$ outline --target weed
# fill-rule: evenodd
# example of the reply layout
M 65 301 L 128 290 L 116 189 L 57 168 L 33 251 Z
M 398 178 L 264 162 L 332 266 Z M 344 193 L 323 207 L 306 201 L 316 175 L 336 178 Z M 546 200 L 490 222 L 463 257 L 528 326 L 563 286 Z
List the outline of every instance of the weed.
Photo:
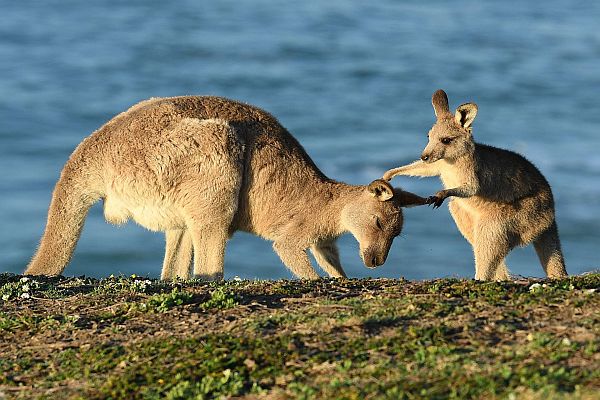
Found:
M 22 299 L 27 299 L 31 298 L 33 294 L 43 289 L 43 285 L 35 280 L 28 277 L 21 277 L 18 281 L 14 282 L 10 282 L 6 283 L 0 287 L 0 299 L 6 302 L 11 300 Z
M 233 292 L 221 286 L 211 292 L 209 299 L 201 304 L 201 308 L 205 310 L 212 309 L 225 309 L 234 307 L 238 304 L 237 297 Z
M 141 311 L 146 311 L 163 313 L 174 307 L 184 304 L 190 303 L 192 296 L 191 294 L 173 287 L 171 293 L 162 293 L 153 295 L 148 298 L 146 302 L 138 304 L 137 308 Z
M 111 275 L 110 277 L 100 280 L 95 290 L 98 293 L 105 294 L 128 293 L 132 294 L 141 293 L 147 293 L 155 289 L 164 285 L 163 283 L 155 282 L 149 279 L 139 277 L 135 275 L 131 275 L 130 277 L 116 276 Z
M 202 377 L 199 382 L 191 382 L 187 380 L 183 380 L 177 379 L 178 383 L 165 394 L 165 399 L 176 400 L 196 399 L 201 400 L 214 398 L 220 395 L 225 395 L 230 396 L 239 394 L 244 387 L 244 378 L 237 372 L 233 372 L 229 369 L 226 369 L 220 373 L 212 375 L 207 375 Z

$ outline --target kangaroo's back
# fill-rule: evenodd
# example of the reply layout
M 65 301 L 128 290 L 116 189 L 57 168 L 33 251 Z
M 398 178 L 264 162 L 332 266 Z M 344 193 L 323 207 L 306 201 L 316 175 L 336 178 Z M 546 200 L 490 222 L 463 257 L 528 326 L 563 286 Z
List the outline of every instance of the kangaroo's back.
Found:
M 520 154 L 507 150 L 483 144 L 475 143 L 475 150 L 473 167 L 479 182 L 479 189 L 478 196 L 485 198 L 490 201 L 509 203 L 528 197 L 535 196 L 552 197 L 550 186 L 542 174 L 533 164 Z
M 302 147 L 273 116 L 260 108 L 236 101 L 224 98 L 211 96 L 181 96 L 166 98 L 154 98 L 138 103 L 126 111 L 116 116 L 91 135 L 95 143 L 85 148 L 94 147 L 91 151 L 96 151 L 107 144 L 118 144 L 122 146 L 145 146 L 153 142 L 162 142 L 166 139 L 165 135 L 174 129 L 185 119 L 193 119 L 202 120 L 213 119 L 225 121 L 247 140 L 253 143 L 257 149 L 267 146 L 286 150 L 300 162 L 310 164 L 316 168 Z
M 256 182 L 278 182 L 281 186 L 293 181 L 296 187 L 310 186 L 310 182 L 327 180 L 297 140 L 270 114 L 260 108 L 225 98 L 209 96 L 183 96 L 179 97 L 149 99 L 137 104 L 112 119 L 86 139 L 72 156 L 94 161 L 94 168 L 99 169 L 103 180 L 108 181 L 114 176 L 119 178 L 135 172 L 137 181 L 152 181 L 163 167 L 161 158 L 179 156 L 189 158 L 190 146 L 201 145 L 193 135 L 206 135 L 206 132 L 188 132 L 181 128 L 182 122 L 189 121 L 217 120 L 226 122 L 236 133 L 244 147 L 246 165 L 244 171 L 246 189 L 252 192 Z M 206 150 L 210 152 L 227 152 L 227 148 Z

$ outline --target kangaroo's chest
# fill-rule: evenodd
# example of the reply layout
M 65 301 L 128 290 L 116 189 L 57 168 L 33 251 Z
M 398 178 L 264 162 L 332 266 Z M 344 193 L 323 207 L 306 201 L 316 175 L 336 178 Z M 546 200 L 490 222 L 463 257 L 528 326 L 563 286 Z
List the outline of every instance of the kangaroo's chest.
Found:
M 441 164 L 440 171 L 440 178 L 445 189 L 447 189 L 459 187 L 465 184 L 468 178 L 464 172 L 459 168 L 451 164 L 446 163 L 442 160 L 443 164 Z
M 460 165 L 444 163 L 440 169 L 440 178 L 445 189 L 450 189 L 472 184 L 473 184 L 473 180 L 477 179 L 474 174 L 468 169 Z M 486 206 L 485 202 L 478 195 L 467 198 L 452 197 L 450 201 L 454 203 L 456 208 L 468 213 L 473 217 L 478 216 L 482 209 Z

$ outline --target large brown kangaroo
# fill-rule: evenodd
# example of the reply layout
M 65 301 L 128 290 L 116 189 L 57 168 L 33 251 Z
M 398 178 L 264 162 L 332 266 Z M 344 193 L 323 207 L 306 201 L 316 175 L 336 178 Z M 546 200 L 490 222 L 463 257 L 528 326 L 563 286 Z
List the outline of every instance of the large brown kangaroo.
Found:
M 166 248 L 161 278 L 189 277 L 192 254 L 194 276 L 210 280 L 223 278 L 224 253 L 227 240 L 237 230 L 251 232 L 274 242 L 273 249 L 296 277 L 313 279 L 319 276 L 311 265 L 306 250 L 310 248 L 320 266 L 329 276 L 345 277 L 334 240 L 345 232 L 351 232 L 360 244 L 360 254 L 366 266 L 372 268 L 384 264 L 393 240 L 401 231 L 403 223 L 402 207 L 425 204 L 425 198 L 391 187 L 386 181 L 376 180 L 367 186 L 354 186 L 332 180 L 323 175 L 301 146 L 273 116 L 258 108 L 223 98 L 186 96 L 143 101 L 115 117 L 87 138 L 77 147 L 64 167 L 54 190 L 44 234 L 37 252 L 24 273 L 52 275 L 61 274 L 70 260 L 89 208 L 103 198 L 105 219 L 111 223 L 122 224 L 131 218 L 147 229 L 166 232 Z

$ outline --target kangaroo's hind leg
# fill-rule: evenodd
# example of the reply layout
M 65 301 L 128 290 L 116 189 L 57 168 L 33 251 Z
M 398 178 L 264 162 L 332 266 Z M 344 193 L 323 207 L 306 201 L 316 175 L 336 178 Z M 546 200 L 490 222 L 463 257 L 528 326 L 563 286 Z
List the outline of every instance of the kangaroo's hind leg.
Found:
M 475 230 L 473 247 L 475 258 L 475 264 L 476 270 L 475 279 L 480 280 L 505 280 L 509 279 L 509 274 L 505 262 L 505 258 L 514 246 L 510 241 L 510 238 L 503 226 L 492 221 L 480 221 Z
M 534 247 L 544 270 L 549 278 L 563 278 L 567 276 L 567 273 L 559 239 L 557 226 L 555 220 L 548 229 L 541 233 L 539 237 L 534 240 Z
M 224 260 L 226 243 L 229 237 L 228 232 L 228 226 L 224 229 L 221 227 L 210 227 L 210 221 L 203 221 L 206 223 L 194 224 L 191 228 L 191 234 L 194 245 L 194 277 L 211 281 L 224 279 Z
M 477 253 L 475 250 L 475 225 L 476 221 L 475 217 L 462 207 L 454 200 L 449 203 L 449 210 L 459 230 L 465 239 L 472 245 L 475 256 L 477 259 Z M 504 260 L 502 260 L 491 277 L 485 279 L 492 279 L 497 281 L 502 280 L 507 280 L 510 276 Z M 483 279 L 478 277 L 476 272 L 476 279 Z
M 185 216 L 185 221 L 193 243 L 194 276 L 208 280 L 224 279 L 224 256 L 226 243 L 234 229 L 232 224 L 238 208 L 238 201 L 242 184 L 243 171 L 244 143 L 233 128 L 223 121 L 215 120 L 189 121 L 188 129 L 193 132 L 194 140 L 198 147 L 197 163 L 193 164 L 187 172 L 189 178 L 180 186 L 179 197 Z
M 192 253 L 193 249 L 192 238 L 188 230 L 182 229 L 172 229 L 165 232 L 166 242 L 165 256 L 161 276 L 161 280 L 173 279 L 177 277 L 185 279 L 190 279 Z
M 339 252 L 335 240 L 326 240 L 318 243 L 312 246 L 311 250 L 319 266 L 331 277 L 347 277 L 341 265 L 339 257 Z

